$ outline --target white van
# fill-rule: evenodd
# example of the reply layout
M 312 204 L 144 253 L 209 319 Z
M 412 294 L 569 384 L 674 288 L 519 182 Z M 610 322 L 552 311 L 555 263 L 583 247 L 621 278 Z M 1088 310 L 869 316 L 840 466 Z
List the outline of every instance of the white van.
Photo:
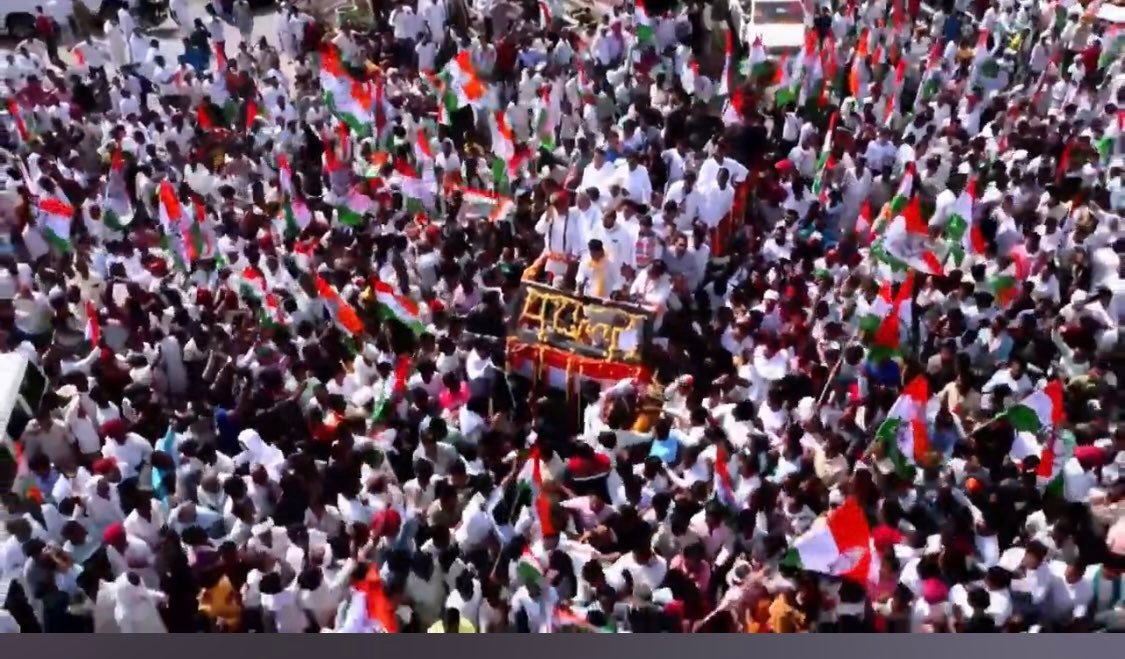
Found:
M 16 472 L 16 466 L 14 460 L 15 453 L 12 442 L 20 437 L 28 424 L 34 417 L 46 392 L 47 379 L 39 367 L 22 354 L 16 353 L 0 354 L 0 492 L 7 492 L 11 490 Z
M 749 4 L 748 17 L 744 19 L 742 40 L 749 47 L 759 36 L 767 53 L 772 57 L 785 53 L 795 52 L 803 48 L 807 26 L 811 26 L 812 17 L 806 15 L 805 3 L 800 0 L 744 0 L 744 4 Z

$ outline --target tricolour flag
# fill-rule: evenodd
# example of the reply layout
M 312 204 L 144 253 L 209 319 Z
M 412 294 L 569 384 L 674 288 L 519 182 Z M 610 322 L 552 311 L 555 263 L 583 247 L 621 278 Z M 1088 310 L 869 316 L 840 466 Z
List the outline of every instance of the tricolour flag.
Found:
M 377 420 L 385 418 L 395 401 L 406 393 L 407 382 L 412 366 L 411 358 L 407 355 L 401 355 L 396 358 L 392 375 L 383 382 L 379 398 L 374 407 L 372 417 Z
M 639 41 L 644 42 L 648 42 L 653 39 L 654 33 L 652 22 L 644 3 L 643 0 L 635 0 L 634 19 L 636 26 L 636 36 Z
M 1058 380 L 1052 380 L 1041 390 L 1035 391 L 1001 414 L 1016 430 L 1037 433 L 1045 429 L 1056 428 L 1065 422 L 1065 413 L 1063 405 L 1063 384 Z
M 321 48 L 321 65 L 320 78 L 326 105 L 339 119 L 347 124 L 349 129 L 359 134 L 367 134 L 374 120 L 374 106 L 373 91 L 370 84 L 354 79 L 343 66 L 336 48 L 330 44 Z
M 92 302 L 87 300 L 84 305 L 85 315 L 86 315 L 85 338 L 92 348 L 96 348 L 100 343 L 101 334 L 100 323 L 96 310 Z
M 468 105 L 479 105 L 485 98 L 485 85 L 480 79 L 472 62 L 470 51 L 464 50 L 458 53 L 448 66 L 447 74 L 450 85 L 455 96 L 458 108 Z
M 886 456 L 894 463 L 896 472 L 905 477 L 909 477 L 916 465 L 925 465 L 931 452 L 925 415 L 929 394 L 929 385 L 923 374 L 914 378 L 904 389 L 889 411 L 887 417 L 876 431 L 876 437 L 884 447 Z
M 68 203 L 56 197 L 49 197 L 38 200 L 39 221 L 44 231 L 45 237 L 52 246 L 63 252 L 69 251 L 71 247 L 70 237 L 74 208 Z
M 530 451 L 529 459 L 532 463 L 532 495 L 534 503 L 535 515 L 540 525 L 541 537 L 546 537 L 556 534 L 552 523 L 550 503 L 543 490 L 542 468 L 539 444 L 534 444 Z
M 958 196 L 953 205 L 946 227 L 946 234 L 951 242 L 954 262 L 959 268 L 966 255 L 983 255 L 987 249 L 986 242 L 980 227 L 974 220 L 973 216 L 977 195 L 975 178 L 968 180 L 966 187 Z
M 713 493 L 717 501 L 732 515 L 738 513 L 739 507 L 734 492 L 733 484 L 728 463 L 729 457 L 724 447 L 720 444 L 716 449 L 716 455 L 713 470 Z
M 912 269 L 907 274 L 892 302 L 889 312 L 884 315 L 874 333 L 869 353 L 869 358 L 875 361 L 880 361 L 891 357 L 900 353 L 902 344 L 902 332 L 904 328 L 909 332 L 912 316 L 912 302 L 914 283 L 914 273 Z
M 158 194 L 159 198 L 159 210 L 160 220 L 163 231 L 166 236 L 175 235 L 174 231 L 181 225 L 184 217 L 182 207 L 172 183 L 166 179 L 160 182 Z
M 376 280 L 371 283 L 379 313 L 384 318 L 394 318 L 418 334 L 424 330 L 418 306 L 414 301 L 407 297 L 399 294 L 387 283 Z
M 794 541 L 793 548 L 782 562 L 810 571 L 844 578 L 862 584 L 867 584 L 872 559 L 870 530 L 864 511 L 854 497 L 848 496 L 842 505 L 817 520 L 812 527 Z
M 875 258 L 887 264 L 893 271 L 902 272 L 911 269 L 934 275 L 945 275 L 944 266 L 937 254 L 935 245 L 929 234 L 927 224 L 921 219 L 920 202 L 916 196 L 913 201 L 889 224 L 881 237 L 872 247 L 872 253 Z
M 337 217 L 340 223 L 354 227 L 361 227 L 364 223 L 364 216 L 374 205 L 373 200 L 369 197 L 353 187 L 345 198 L 342 204 L 337 207 Z

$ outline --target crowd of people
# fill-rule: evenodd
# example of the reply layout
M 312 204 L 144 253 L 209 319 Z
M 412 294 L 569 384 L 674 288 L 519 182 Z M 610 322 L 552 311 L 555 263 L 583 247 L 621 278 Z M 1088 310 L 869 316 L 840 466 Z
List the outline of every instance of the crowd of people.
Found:
M 751 4 L 627 0 L 583 6 L 552 0 L 399 0 L 366 4 L 342 25 L 282 3 L 270 35 L 245 0 L 211 3 L 199 19 L 185 1 L 171 2 L 180 44 L 149 37 L 126 8 L 94 30 L 42 21 L 40 35 L 0 57 L 0 223 L 0 351 L 21 355 L 50 382 L 27 427 L 4 439 L 9 473 L 0 546 L 0 629 L 7 632 L 1025 632 L 1122 630 L 1125 619 L 1125 435 L 1121 406 L 1125 176 L 1125 11 L 1107 0 L 834 0 L 799 1 L 804 42 L 782 46 Z M 513 359 L 508 343 L 529 281 L 592 305 L 628 304 L 650 318 L 627 377 Z

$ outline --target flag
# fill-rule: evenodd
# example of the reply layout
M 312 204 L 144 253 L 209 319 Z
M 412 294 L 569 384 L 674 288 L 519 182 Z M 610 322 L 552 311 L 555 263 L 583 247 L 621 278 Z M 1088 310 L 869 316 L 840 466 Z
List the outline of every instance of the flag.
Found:
M 906 386 L 888 413 L 887 417 L 876 431 L 876 439 L 884 446 L 887 456 L 894 464 L 896 472 L 905 477 L 909 477 L 915 466 L 926 463 L 929 458 L 930 448 L 925 413 L 929 395 L 929 384 L 923 375 L 918 375 Z
M 868 357 L 874 361 L 881 361 L 901 352 L 902 336 L 902 329 L 910 327 L 912 315 L 912 301 L 914 285 L 914 271 L 910 270 L 894 298 L 888 311 L 880 321 L 878 327 L 875 329 Z M 886 293 L 889 298 L 889 284 L 885 282 Z
M 246 108 L 245 130 L 249 132 L 253 130 L 254 120 L 261 114 L 258 105 L 254 99 L 247 99 Z
M 494 112 L 491 124 L 492 134 L 492 149 L 495 156 L 507 162 L 515 155 L 516 150 L 514 137 L 506 116 L 506 112 L 501 109 Z
M 726 41 L 724 62 L 724 66 L 718 90 L 718 94 L 722 96 L 726 95 L 730 95 L 735 88 L 733 58 L 734 54 L 732 33 L 728 30 L 726 33 Z
M 542 537 L 552 536 L 556 532 L 552 524 L 550 503 L 543 491 L 542 468 L 539 444 L 534 444 L 530 451 L 529 459 L 532 463 L 532 494 L 534 502 L 536 515 L 540 524 Z
M 414 149 L 415 161 L 419 164 L 434 162 L 434 154 L 430 145 L 429 139 L 424 128 L 419 128 L 416 133 L 414 145 Z
M 401 355 L 396 358 L 392 375 L 383 383 L 381 395 L 373 410 L 372 418 L 378 420 L 383 419 L 388 412 L 395 399 L 406 392 L 406 386 L 412 363 L 409 355 Z
M 892 199 L 891 204 L 892 212 L 899 213 L 903 210 L 913 197 L 913 184 L 916 171 L 914 162 L 910 162 L 905 165 L 904 171 L 895 195 Z
M 175 228 L 183 222 L 183 213 L 181 205 L 172 183 L 166 179 L 160 182 L 158 194 L 160 207 L 159 211 L 161 226 L 166 236 L 172 236 Z
M 952 252 L 956 266 L 960 267 L 965 255 L 983 255 L 987 248 L 983 234 L 979 225 L 974 222 L 973 215 L 977 195 L 976 190 L 976 178 L 969 180 L 964 190 L 959 194 L 952 207 L 946 228 L 946 235 L 951 240 Z
M 371 283 L 379 315 L 384 318 L 393 318 L 419 334 L 424 331 L 419 309 L 416 303 L 408 297 L 396 293 L 392 287 L 384 282 L 376 280 Z
M 764 76 L 769 73 L 772 64 L 769 58 L 760 35 L 754 39 L 751 47 L 748 61 L 750 76 L 753 81 L 757 82 Z
M 892 282 L 888 280 L 884 280 L 881 284 L 876 298 L 870 306 L 867 312 L 858 320 L 858 326 L 861 331 L 872 332 L 878 329 L 881 322 L 892 311 L 894 299 L 892 292 L 893 287 Z
M 29 138 L 29 132 L 25 122 L 20 112 L 17 102 L 13 99 L 9 98 L 7 101 L 7 110 L 12 117 L 16 125 L 17 131 L 22 141 L 26 142 Z
M 530 547 L 525 547 L 524 551 L 518 560 L 516 568 L 517 575 L 521 582 L 526 584 L 531 583 L 540 583 L 546 574 L 546 569 L 540 560 L 531 552 Z
M 284 194 L 293 195 L 292 180 L 292 169 L 286 154 L 279 154 L 277 158 L 279 177 L 279 183 L 281 190 Z
M 829 121 L 826 135 L 816 167 L 817 171 L 811 189 L 813 193 L 818 195 L 822 208 L 827 206 L 827 188 L 824 184 L 824 178 L 826 174 L 835 164 L 831 151 L 833 138 L 839 114 L 835 111 L 831 116 Z
M 716 448 L 716 454 L 713 472 L 713 493 L 717 501 L 732 515 L 738 513 L 739 507 L 735 495 L 728 464 L 729 458 L 724 446 L 720 444 Z
M 56 197 L 43 198 L 38 202 L 39 220 L 48 242 L 59 251 L 66 252 L 71 249 L 70 237 L 74 208 L 68 203 Z
M 1073 455 L 1075 444 L 1073 433 L 1066 431 L 1059 431 L 1056 427 L 1050 431 L 1047 441 L 1039 456 L 1039 464 L 1036 471 L 1037 485 L 1044 489 L 1044 494 L 1059 497 L 1063 496 L 1064 477 L 1063 468 Z
M 374 106 L 373 91 L 370 84 L 356 80 L 348 73 L 341 63 L 337 49 L 330 43 L 321 48 L 321 63 L 320 80 L 326 106 L 353 131 L 359 134 L 367 134 L 374 119 Z
M 541 26 L 545 28 L 550 26 L 554 19 L 553 13 L 551 10 L 550 4 L 548 0 L 539 0 L 538 3 Z
M 467 105 L 478 105 L 484 100 L 485 88 L 478 75 L 472 62 L 470 51 L 464 50 L 458 53 L 448 66 L 447 71 L 448 80 L 456 99 L 457 108 L 463 107 Z
M 1015 299 L 1018 293 L 1018 282 L 1016 266 L 1014 262 L 1012 262 L 996 275 L 989 279 L 989 286 L 997 302 L 1001 308 L 1007 308 Z
M 364 595 L 367 617 L 384 633 L 398 633 L 399 629 L 394 605 L 386 595 L 380 578 L 378 565 L 370 565 L 365 578 L 357 588 Z
M 883 234 L 872 247 L 872 255 L 877 259 L 887 264 L 893 271 L 904 272 L 908 269 L 914 269 L 927 274 L 944 275 L 944 267 L 936 252 L 936 246 L 929 235 L 927 226 L 920 216 L 920 201 L 915 198 L 888 226 Z
M 1052 380 L 1043 389 L 1035 391 L 1002 413 L 998 418 L 1005 418 L 1015 430 L 1036 433 L 1046 429 L 1057 428 L 1066 421 L 1063 403 L 1063 386 L 1060 380 Z
M 311 212 L 303 201 L 297 198 L 287 198 L 282 208 L 286 234 L 291 236 L 299 234 L 303 230 L 311 223 L 312 217 Z
M 337 219 L 343 224 L 354 227 L 362 227 L 365 221 L 364 216 L 374 205 L 374 201 L 354 187 L 349 192 L 341 205 L 337 206 Z
M 344 300 L 334 288 L 319 275 L 315 275 L 314 281 L 317 292 L 324 299 L 335 304 L 335 321 L 350 333 L 354 335 L 362 333 L 365 327 L 354 308 Z
M 861 205 L 855 228 L 855 234 L 858 242 L 862 245 L 870 241 L 874 227 L 874 219 L 869 199 L 865 199 Z
M 251 299 L 259 301 L 263 306 L 260 321 L 264 324 L 282 323 L 284 317 L 280 305 L 275 295 L 269 290 L 263 273 L 254 266 L 247 266 L 241 273 L 242 284 L 240 292 L 244 299 Z
M 84 306 L 86 317 L 85 338 L 92 348 L 97 347 L 100 343 L 101 334 L 100 323 L 97 313 L 91 301 L 86 301 Z
M 412 205 L 417 206 L 421 206 L 426 190 L 422 177 L 414 167 L 402 159 L 396 159 L 394 166 L 395 171 L 399 177 L 400 190 L 408 207 Z
M 225 52 L 225 44 L 222 42 L 215 42 L 213 45 L 213 49 L 215 57 L 216 69 L 217 73 L 222 73 L 226 71 L 227 67 L 227 58 Z
M 199 127 L 205 131 L 210 131 L 215 129 L 218 125 L 217 119 L 213 115 L 208 105 L 200 104 L 196 109 L 196 119 Z
M 462 196 L 462 205 L 468 217 L 485 217 L 494 222 L 505 218 L 514 207 L 513 199 L 504 195 L 483 190 L 467 188 L 460 188 Z
M 815 522 L 813 526 L 794 541 L 793 548 L 782 562 L 806 570 L 840 577 L 863 584 L 867 583 L 872 561 L 872 545 L 870 529 L 864 511 L 854 497 L 848 496 L 843 504 Z
M 647 42 L 652 40 L 654 35 L 653 26 L 643 0 L 635 0 L 634 19 L 636 27 L 636 36 L 639 42 Z

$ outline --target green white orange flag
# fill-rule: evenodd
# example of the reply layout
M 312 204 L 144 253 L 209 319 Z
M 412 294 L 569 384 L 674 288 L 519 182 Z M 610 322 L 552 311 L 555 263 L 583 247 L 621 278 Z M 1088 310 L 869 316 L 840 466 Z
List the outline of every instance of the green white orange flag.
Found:
M 535 506 L 536 517 L 540 525 L 542 537 L 554 535 L 555 531 L 551 518 L 551 510 L 550 503 L 543 490 L 542 468 L 539 445 L 535 443 L 530 450 L 529 460 L 532 464 L 532 494 Z
M 318 275 L 315 275 L 314 283 L 319 296 L 335 306 L 334 316 L 337 323 L 353 335 L 357 335 L 363 332 L 365 327 L 354 308 L 340 296 L 333 286 Z
M 415 161 L 419 164 L 434 162 L 435 156 L 430 144 L 430 141 L 424 128 L 419 128 L 416 132 L 414 144 L 414 151 Z
M 290 235 L 297 235 L 311 223 L 312 219 L 312 215 L 310 210 L 302 199 L 295 198 L 286 198 L 282 208 L 285 225 L 285 232 Z
M 389 284 L 376 280 L 371 283 L 379 315 L 384 318 L 393 318 L 419 334 L 424 330 L 418 305 L 408 297 L 398 294 Z
M 447 75 L 452 90 L 456 97 L 458 108 L 468 105 L 476 106 L 484 102 L 485 90 L 484 84 L 480 79 L 472 62 L 470 51 L 464 50 L 458 53 L 448 66 Z
M 1033 392 L 1000 415 L 1010 423 L 1015 430 L 1036 433 L 1046 429 L 1056 428 L 1065 422 L 1063 386 L 1059 380 L 1052 380 L 1043 389 Z
M 980 225 L 974 222 L 973 214 L 977 196 L 976 186 L 978 181 L 974 178 L 968 181 L 966 186 L 955 201 L 952 207 L 946 228 L 946 234 L 952 245 L 951 249 L 955 264 L 960 267 L 966 255 L 983 255 L 986 250 L 986 244 Z
M 382 390 L 374 407 L 372 417 L 377 420 L 383 419 L 389 411 L 395 400 L 406 392 L 408 379 L 412 366 L 411 358 L 407 355 L 401 355 L 396 358 L 393 371 L 390 377 L 382 383 Z
M 177 234 L 175 230 L 180 226 L 183 221 L 184 216 L 181 204 L 171 182 L 163 179 L 159 188 L 159 212 L 161 225 L 165 235 L 170 237 Z
M 74 208 L 68 203 L 56 197 L 41 198 L 38 203 L 39 221 L 46 239 L 52 246 L 63 252 L 69 251 L 71 247 L 71 230 Z
M 914 271 L 907 271 L 906 276 L 892 302 L 889 310 L 882 318 L 874 332 L 869 352 L 869 358 L 874 361 L 880 361 L 900 353 L 902 344 L 902 332 L 903 328 L 909 329 L 912 321 L 912 303 L 914 284 Z
M 644 42 L 652 41 L 654 34 L 653 24 L 643 0 L 635 0 L 634 7 L 634 18 L 636 26 L 636 36 L 639 41 Z
M 337 217 L 340 223 L 354 227 L 361 227 L 364 223 L 364 216 L 374 205 L 374 201 L 369 197 L 365 195 L 357 189 L 353 187 L 345 198 L 342 204 L 337 207 Z
M 356 134 L 367 135 L 374 120 L 374 104 L 373 91 L 370 84 L 354 79 L 342 65 L 336 47 L 329 44 L 321 49 L 321 64 L 320 79 L 326 106 Z
M 810 571 L 840 577 L 862 584 L 867 584 L 872 558 L 870 528 L 862 508 L 854 497 L 848 496 L 844 503 L 816 521 L 811 528 L 794 541 L 793 546 L 782 563 Z
M 921 217 L 920 202 L 916 196 L 890 224 L 872 247 L 872 253 L 875 258 L 887 264 L 893 271 L 902 272 L 911 269 L 934 275 L 945 275 L 944 267 L 937 253 L 935 244 L 929 235 L 928 226 Z
M 930 396 L 928 382 L 922 374 L 914 378 L 904 389 L 888 413 L 887 417 L 876 431 L 876 437 L 884 447 L 886 456 L 891 460 L 897 473 L 908 478 L 916 466 L 926 464 L 931 451 L 926 420 L 926 408 Z

